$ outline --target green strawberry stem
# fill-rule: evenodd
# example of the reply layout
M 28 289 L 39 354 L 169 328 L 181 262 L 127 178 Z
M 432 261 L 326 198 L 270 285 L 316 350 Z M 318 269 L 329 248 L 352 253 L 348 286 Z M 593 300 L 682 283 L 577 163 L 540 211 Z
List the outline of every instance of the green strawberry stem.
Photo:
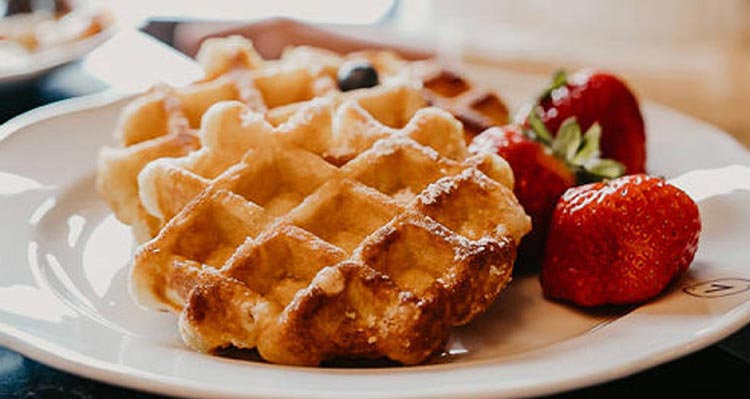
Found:
M 564 120 L 559 129 L 557 135 L 551 144 L 552 151 L 563 159 L 573 161 L 582 143 L 582 136 L 580 127 L 574 118 L 569 118 Z
M 530 113 L 528 118 L 530 129 L 525 129 L 524 133 L 530 138 L 539 142 L 553 155 L 564 162 L 569 169 L 576 175 L 577 183 L 581 184 L 616 178 L 624 175 L 625 167 L 620 162 L 610 159 L 600 157 L 599 143 L 601 136 L 601 126 L 595 122 L 583 135 L 575 117 L 570 117 L 563 121 L 554 138 L 539 117 L 535 109 Z
M 551 95 L 552 92 L 566 85 L 567 83 L 567 75 L 566 70 L 560 69 L 555 71 L 553 75 L 551 84 L 538 96 L 537 102 L 541 102 L 541 101 Z
M 572 159 L 572 163 L 579 165 L 583 164 L 588 160 L 598 157 L 600 154 L 599 143 L 601 136 L 601 128 L 598 123 L 594 123 L 583 136 L 583 142 L 580 149 Z
M 550 146 L 553 140 L 553 136 L 552 135 L 547 128 L 536 112 L 536 107 L 534 107 L 529 114 L 528 119 L 528 123 L 532 130 L 525 130 L 525 134 L 536 141 L 540 142 L 546 146 Z

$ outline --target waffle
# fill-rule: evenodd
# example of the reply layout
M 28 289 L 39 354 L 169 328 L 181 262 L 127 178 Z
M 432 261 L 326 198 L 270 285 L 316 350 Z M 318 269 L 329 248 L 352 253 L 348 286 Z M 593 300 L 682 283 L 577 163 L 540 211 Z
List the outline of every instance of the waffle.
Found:
M 409 100 L 400 107 L 397 101 L 418 94 L 405 87 L 395 87 L 387 89 L 373 89 L 362 92 L 367 95 L 349 100 L 342 105 L 333 99 L 318 99 L 310 103 L 299 113 L 294 115 L 285 123 L 275 127 L 258 113 L 241 118 L 237 116 L 246 110 L 238 103 L 224 103 L 212 108 L 204 117 L 204 130 L 199 140 L 206 145 L 185 157 L 159 159 L 147 165 L 140 174 L 138 180 L 141 202 L 148 213 L 159 220 L 158 226 L 165 224 L 208 184 L 209 180 L 217 176 L 236 163 L 253 147 L 262 146 L 266 140 L 275 139 L 300 147 L 322 158 L 332 165 L 343 165 L 381 138 L 391 136 L 402 136 L 409 137 L 430 146 L 448 158 L 461 159 L 467 155 L 466 147 L 460 143 L 464 136 L 451 119 L 430 118 L 430 113 L 415 111 Z M 401 109 L 402 113 L 390 111 L 390 115 L 415 115 L 401 130 L 383 124 L 363 107 L 373 100 L 376 105 L 387 104 L 393 109 Z M 435 131 L 445 132 L 442 134 L 424 134 Z
M 455 116 L 464 126 L 467 143 L 475 136 L 481 132 L 493 126 L 500 126 L 508 123 L 509 112 L 503 100 L 493 91 L 483 87 L 444 67 L 440 63 L 433 60 L 417 61 L 407 61 L 388 51 L 370 51 L 353 52 L 349 57 L 369 59 L 380 73 L 396 76 L 408 80 L 419 82 L 421 87 L 423 96 L 428 104 L 446 110 Z
M 138 249 L 131 272 L 131 291 L 138 304 L 180 313 L 179 326 L 184 341 L 195 350 L 210 352 L 230 346 L 256 349 L 268 362 L 311 366 L 336 357 L 386 357 L 404 364 L 417 364 L 443 348 L 452 327 L 466 323 L 487 308 L 510 280 L 517 242 L 530 230 L 530 221 L 512 193 L 512 173 L 504 160 L 488 153 L 467 158 L 462 125 L 445 111 L 435 108 L 420 108 L 402 128 L 386 127 L 352 98 L 336 105 L 333 99 L 319 99 L 311 103 L 329 111 L 334 129 L 321 131 L 298 128 L 305 120 L 289 119 L 285 125 L 275 126 L 240 102 L 224 102 L 210 107 L 198 134 L 206 145 L 198 152 L 176 159 L 163 159 L 149 164 L 141 174 L 141 196 L 150 211 L 170 217 L 156 237 Z M 233 148 L 210 145 L 248 140 L 247 150 L 234 165 L 210 169 Z M 212 171 L 201 176 L 194 172 L 201 163 Z
M 401 127 L 416 110 L 431 103 L 450 111 L 464 122 L 468 139 L 479 130 L 494 122 L 503 122 L 507 111 L 497 96 L 489 92 L 473 88 L 470 83 L 454 75 L 453 83 L 447 83 L 433 62 L 408 62 L 388 51 L 370 51 L 353 53 L 343 57 L 321 49 L 303 46 L 287 49 L 279 60 L 264 60 L 253 48 L 251 42 L 239 37 L 206 40 L 197 57 L 205 72 L 204 79 L 186 87 L 178 88 L 159 86 L 134 100 L 121 114 L 115 133 L 117 146 L 101 150 L 98 163 L 97 189 L 121 221 L 132 226 L 138 241 L 143 242 L 153 237 L 165 222 L 146 211 L 139 198 L 138 176 L 144 166 L 154 160 L 167 157 L 181 157 L 203 146 L 196 133 L 206 109 L 219 101 L 238 100 L 253 110 L 264 114 L 265 120 L 279 126 L 295 114 L 302 120 L 319 112 L 318 105 L 310 104 L 314 98 L 329 97 L 340 103 L 346 99 L 355 98 L 381 122 L 391 127 Z M 347 60 L 368 59 L 380 73 L 382 85 L 376 90 L 358 90 L 341 94 L 337 87 L 335 77 L 339 67 Z M 445 89 L 450 85 L 457 87 L 457 81 L 462 82 L 462 91 Z
M 423 67 L 419 73 L 420 79 L 423 83 L 423 92 L 429 104 L 447 110 L 461 121 L 465 129 L 467 142 L 484 130 L 494 126 L 501 126 L 508 123 L 509 113 L 505 104 L 495 92 L 478 87 L 471 82 L 453 72 L 437 67 L 437 64 L 429 63 Z
M 330 77 L 312 69 L 284 64 L 262 69 L 263 61 L 247 41 L 235 37 L 224 40 L 208 42 L 197 57 L 205 71 L 205 79 L 183 88 L 158 86 L 131 102 L 121 113 L 115 133 L 118 146 L 113 148 L 104 148 L 99 155 L 97 183 L 98 190 L 122 222 L 133 225 L 136 237 L 141 241 L 152 237 L 160 226 L 157 220 L 149 216 L 143 209 L 138 198 L 137 176 L 145 165 L 153 160 L 165 157 L 180 157 L 200 148 L 201 144 L 195 133 L 203 114 L 214 103 L 226 100 L 239 100 L 259 112 L 282 105 L 308 100 L 331 90 L 335 83 Z

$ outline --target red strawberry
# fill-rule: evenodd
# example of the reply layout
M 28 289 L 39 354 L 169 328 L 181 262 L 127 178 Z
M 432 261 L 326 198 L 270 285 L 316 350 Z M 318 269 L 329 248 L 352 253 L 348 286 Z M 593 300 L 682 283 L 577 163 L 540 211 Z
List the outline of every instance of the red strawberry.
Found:
M 554 76 L 552 85 L 540 98 L 535 110 L 550 132 L 556 132 L 564 121 L 571 117 L 575 117 L 583 130 L 598 122 L 602 129 L 601 144 L 602 156 L 616 160 L 625 165 L 627 174 L 644 173 L 645 169 L 646 153 L 644 124 L 637 99 L 623 81 L 609 73 L 588 68 L 577 72 L 569 77 L 560 72 Z
M 598 158 L 598 145 L 599 133 L 597 125 L 583 135 L 572 118 L 563 125 L 555 140 L 542 126 L 540 131 L 526 130 L 516 125 L 508 125 L 489 129 L 474 138 L 469 148 L 471 152 L 490 152 L 501 156 L 509 163 L 514 175 L 514 193 L 525 210 L 532 219 L 533 230 L 524 240 L 519 251 L 521 263 L 538 263 L 541 259 L 550 218 L 560 195 L 579 182 L 597 181 L 603 178 L 612 178 L 620 176 L 623 171 L 622 166 L 612 161 Z
M 474 138 L 470 146 L 470 151 L 476 152 L 487 151 L 497 154 L 504 158 L 512 168 L 515 182 L 514 187 L 514 193 L 525 210 L 532 219 L 533 230 L 523 241 L 520 253 L 528 255 L 529 259 L 533 259 L 535 254 L 539 258 L 544 245 L 548 223 L 558 199 L 567 189 L 575 184 L 575 176 L 570 170 L 565 163 L 546 151 L 543 145 L 527 137 L 521 131 L 521 127 L 514 125 L 490 128 Z
M 701 226 L 697 205 L 687 194 L 660 178 L 640 174 L 622 177 L 610 181 L 575 187 L 563 194 L 553 214 L 540 279 L 546 297 L 567 300 L 582 306 L 637 304 L 647 301 L 659 294 L 677 276 L 688 268 L 696 253 Z

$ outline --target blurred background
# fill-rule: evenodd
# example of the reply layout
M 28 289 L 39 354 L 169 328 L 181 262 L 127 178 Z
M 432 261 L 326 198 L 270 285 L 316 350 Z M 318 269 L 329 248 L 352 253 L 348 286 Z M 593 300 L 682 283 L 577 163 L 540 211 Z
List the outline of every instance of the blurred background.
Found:
M 624 77 L 641 97 L 667 105 L 723 128 L 739 139 L 746 146 L 750 145 L 750 17 L 750 0 L 662 0 L 657 2 L 646 0 L 617 1 L 613 0 L 497 0 L 493 1 L 471 0 L 454 1 L 442 0 L 375 0 L 364 2 L 337 0 L 242 1 L 238 0 L 110 0 L 101 2 L 111 9 L 120 29 L 144 29 L 189 55 L 194 53 L 201 38 L 213 32 L 265 18 L 281 16 L 333 27 L 337 30 L 358 35 L 370 28 L 378 30 L 369 37 L 397 43 L 436 49 L 445 62 L 470 69 L 481 74 L 483 69 L 502 70 L 508 74 L 495 75 L 524 91 L 529 86 L 542 84 L 555 69 L 562 67 L 570 69 L 586 66 L 606 68 Z M 21 0 L 38 8 L 52 0 Z M 15 0 L 2 0 L 0 12 Z M 138 62 L 137 58 L 129 57 L 124 62 Z
M 212 32 L 264 18 L 281 16 L 334 27 L 345 32 L 356 27 L 374 27 L 387 29 L 388 34 L 376 33 L 371 36 L 435 49 L 446 62 L 476 68 L 502 68 L 522 86 L 547 76 L 558 67 L 572 68 L 591 66 L 609 69 L 623 76 L 641 97 L 665 104 L 719 126 L 750 147 L 750 0 L 663 0 L 659 1 L 633 0 L 625 2 L 613 0 L 497 0 L 493 1 L 473 0 L 452 1 L 446 0 L 374 0 L 370 1 L 324 0 L 253 1 L 239 0 L 126 0 L 101 1 L 111 10 L 119 28 L 145 29 L 190 55 L 196 51 L 199 39 Z M 49 0 L 21 0 L 37 8 L 53 1 Z M 16 0 L 2 0 L 0 11 L 5 9 Z M 193 24 L 175 24 L 174 21 L 193 21 Z
M 446 0 L 375 1 L 359 2 L 336 0 L 267 2 L 226 0 L 198 1 L 163 0 L 159 1 L 137 0 L 112 3 L 125 21 L 135 24 L 155 15 L 167 18 L 237 21 L 282 15 L 316 23 L 354 25 L 383 25 L 413 42 L 435 47 L 448 62 L 462 62 L 472 67 L 500 68 L 519 75 L 512 75 L 521 81 L 525 75 L 534 82 L 534 75 L 546 77 L 559 66 L 571 69 L 583 66 L 594 66 L 609 69 L 623 76 L 641 97 L 662 103 L 717 125 L 733 134 L 748 147 L 750 140 L 750 0 L 660 0 L 632 0 L 625 2 L 614 0 L 497 0 L 493 1 L 473 0 L 452 1 Z M 192 28 L 177 29 L 177 42 L 189 52 L 194 50 L 189 40 Z

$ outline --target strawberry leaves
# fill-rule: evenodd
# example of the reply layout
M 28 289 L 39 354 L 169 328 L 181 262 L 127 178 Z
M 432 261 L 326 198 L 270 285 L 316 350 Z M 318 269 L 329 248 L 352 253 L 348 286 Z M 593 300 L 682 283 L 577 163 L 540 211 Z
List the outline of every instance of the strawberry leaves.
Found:
M 556 136 L 551 144 L 551 149 L 559 158 L 572 161 L 581 146 L 582 137 L 581 130 L 575 119 L 576 118 L 567 118 L 561 125 Z
M 568 78 L 567 74 L 565 70 L 560 69 L 554 72 L 551 83 L 538 97 L 537 101 L 540 102 L 551 95 L 554 91 L 566 86 Z
M 527 118 L 527 122 L 530 129 L 526 129 L 524 133 L 529 137 L 543 144 L 554 156 L 563 161 L 576 175 L 579 184 L 587 183 L 620 177 L 626 172 L 623 164 L 613 159 L 601 158 L 600 145 L 602 130 L 599 123 L 592 124 L 586 132 L 583 134 L 575 116 L 568 117 L 560 124 L 556 135 L 552 134 L 542 120 L 539 114 L 541 101 L 554 96 L 556 91 L 566 88 L 568 83 L 568 74 L 563 70 L 559 70 L 554 73 L 551 84 L 541 93 Z
M 600 140 L 602 157 L 616 160 L 624 165 L 628 174 L 641 173 L 645 171 L 646 150 L 645 141 L 645 129 L 637 98 L 623 80 L 608 72 L 595 69 L 583 69 L 569 75 L 563 70 L 556 71 L 549 82 L 532 102 L 531 107 L 524 107 L 517 120 L 522 121 L 526 127 L 537 127 L 539 120 L 531 123 L 530 119 L 540 119 L 553 137 L 567 118 L 575 116 L 582 128 L 587 129 L 595 122 L 599 123 L 602 129 Z M 589 168 L 595 176 L 616 174 L 617 166 L 609 161 Z M 540 132 L 540 142 L 550 145 L 552 141 L 544 138 L 544 130 L 532 129 Z M 531 115 L 534 111 L 539 115 Z
M 530 129 L 524 129 L 524 133 L 530 138 L 543 144 L 546 150 L 565 163 L 571 171 L 575 172 L 579 184 L 587 183 L 620 177 L 625 173 L 625 167 L 620 163 L 611 159 L 601 158 L 599 143 L 601 136 L 601 126 L 596 122 L 583 134 L 575 117 L 570 117 L 563 121 L 555 137 L 550 133 L 536 112 L 532 111 L 527 118 Z
M 528 119 L 528 123 L 531 129 L 524 129 L 524 133 L 530 138 L 543 144 L 546 146 L 550 146 L 553 140 L 553 136 L 546 127 L 545 125 L 538 115 L 533 110 L 529 114 Z
M 624 165 L 621 163 L 612 159 L 599 159 L 595 162 L 584 165 L 584 173 L 578 173 L 578 180 L 587 183 L 616 178 L 624 175 L 625 169 Z
M 599 144 L 601 136 L 601 128 L 598 123 L 594 123 L 583 136 L 583 142 L 581 145 L 579 150 L 571 160 L 571 162 L 577 165 L 582 165 L 600 156 L 600 149 Z

